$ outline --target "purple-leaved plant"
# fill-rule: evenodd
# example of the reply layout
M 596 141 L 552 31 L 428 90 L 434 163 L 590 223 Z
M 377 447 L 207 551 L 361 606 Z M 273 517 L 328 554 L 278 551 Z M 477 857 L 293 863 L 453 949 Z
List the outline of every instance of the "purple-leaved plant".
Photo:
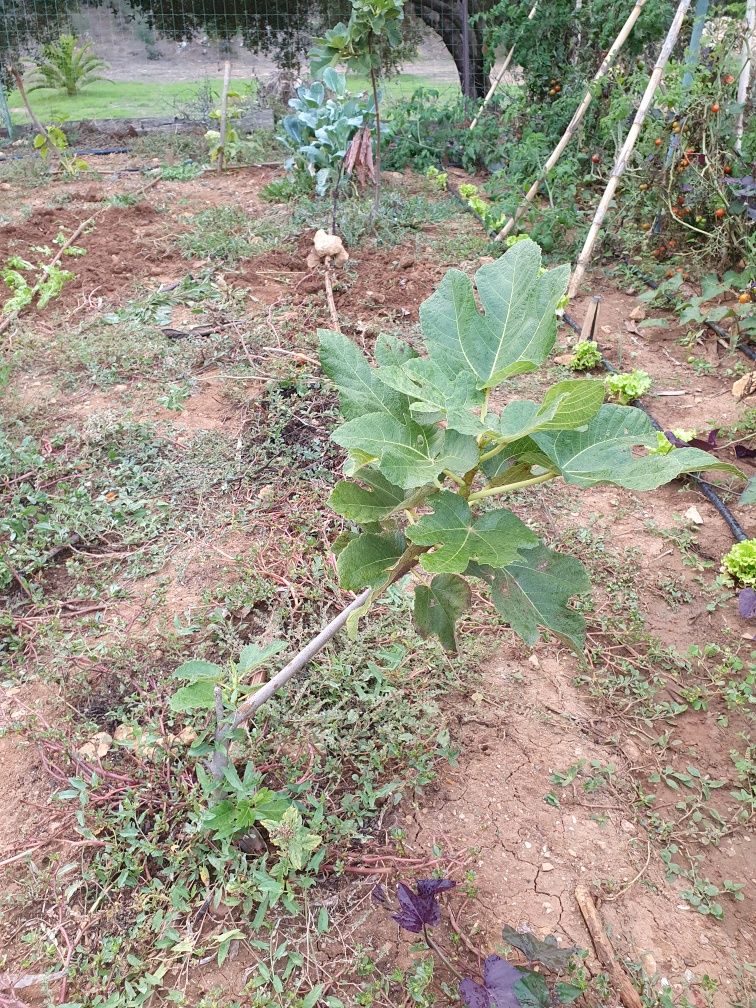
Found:
M 457 883 L 448 879 L 418 880 L 415 892 L 402 882 L 397 887 L 397 896 L 400 906 L 400 911 L 392 916 L 402 929 L 419 935 L 428 926 L 436 926 L 440 921 L 440 909 L 437 898 L 438 893 L 452 889 Z
M 507 961 L 496 955 L 487 956 L 484 965 L 484 975 L 482 984 L 469 979 L 461 980 L 459 987 L 460 996 L 466 1008 L 520 1008 L 520 1002 L 515 993 L 515 986 L 526 975 Z
M 740 590 L 738 599 L 739 603 L 739 612 L 741 617 L 747 619 L 756 618 L 756 591 L 752 588 L 748 587 Z

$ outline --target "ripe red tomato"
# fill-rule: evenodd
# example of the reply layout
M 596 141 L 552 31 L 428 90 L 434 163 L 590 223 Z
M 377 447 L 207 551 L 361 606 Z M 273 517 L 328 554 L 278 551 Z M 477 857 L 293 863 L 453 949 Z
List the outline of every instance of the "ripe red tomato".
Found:
M 716 114 L 720 111 L 720 107 L 718 103 L 714 103 L 711 105 L 711 109 L 712 113 Z
M 592 163 L 595 164 L 599 164 L 601 160 L 601 156 L 597 154 L 593 154 L 591 158 Z
M 732 171 L 732 167 L 729 165 L 725 165 L 723 169 L 725 175 L 731 175 Z
M 744 304 L 750 303 L 752 299 L 750 292 L 744 292 L 739 295 L 738 299 L 739 303 Z
M 720 207 L 716 209 L 715 213 L 715 217 L 719 220 L 723 219 L 726 214 L 726 210 Z

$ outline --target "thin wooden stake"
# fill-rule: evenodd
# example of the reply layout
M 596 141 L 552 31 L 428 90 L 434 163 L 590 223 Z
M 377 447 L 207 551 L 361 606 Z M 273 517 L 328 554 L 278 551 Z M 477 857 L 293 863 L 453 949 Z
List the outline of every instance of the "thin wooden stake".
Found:
M 587 887 L 578 884 L 575 889 L 575 898 L 588 930 L 599 960 L 608 971 L 613 982 L 617 989 L 621 1001 L 625 1008 L 643 1008 L 644 1002 L 617 958 L 612 946 L 602 924 L 592 897 Z
M 227 134 L 228 108 L 228 95 L 230 80 L 230 60 L 224 61 L 224 72 L 221 97 L 219 134 L 219 152 L 217 169 L 219 173 L 223 171 L 225 158 L 225 153 Z
M 675 16 L 671 25 L 625 141 L 615 162 L 608 184 L 600 201 L 583 247 L 577 261 L 568 290 L 568 298 L 574 297 L 580 286 L 604 219 L 635 145 L 673 49 L 677 41 L 684 19 L 690 5 L 690 0 L 680 0 Z
M 469 129 L 471 131 L 476 127 L 481 115 L 493 97 L 509 67 L 514 53 L 515 45 L 512 45 L 504 60 L 503 64 L 491 85 L 478 111 L 470 124 Z M 529 12 L 527 20 L 533 20 L 537 9 L 537 1 Z
M 331 256 L 325 256 L 325 285 L 327 301 L 332 323 L 335 331 L 341 332 L 340 322 L 336 308 L 333 291 L 332 282 L 332 260 Z
M 597 327 L 598 327 L 600 306 L 602 299 L 600 296 L 592 296 L 581 330 L 579 337 L 579 342 L 594 340 Z
M 753 62 L 756 57 L 756 0 L 747 0 L 746 11 L 747 32 L 743 45 L 743 58 L 744 64 L 741 70 L 738 83 L 737 100 L 740 106 L 736 126 L 735 150 L 740 154 L 742 150 L 742 142 L 744 130 L 744 116 L 750 83 Z
M 605 57 L 588 88 L 580 104 L 574 113 L 562 137 L 546 162 L 539 175 L 533 183 L 515 212 L 497 235 L 497 240 L 503 240 L 514 228 L 534 199 L 546 178 L 556 164 L 580 125 L 593 99 L 597 84 L 610 70 L 619 52 L 633 28 L 647 0 L 637 0 L 620 32 Z

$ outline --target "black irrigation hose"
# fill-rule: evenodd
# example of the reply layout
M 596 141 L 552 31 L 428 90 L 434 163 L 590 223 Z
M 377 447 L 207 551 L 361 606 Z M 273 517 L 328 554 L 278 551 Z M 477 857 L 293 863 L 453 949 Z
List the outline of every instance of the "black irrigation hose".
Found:
M 727 525 L 736 541 L 741 542 L 749 538 L 744 530 L 725 503 L 720 498 L 710 484 L 694 473 L 690 473 L 686 476 L 695 485 L 715 508 Z M 664 432 L 664 428 L 659 424 L 648 409 L 636 401 L 635 405 L 646 413 L 654 428 L 659 432 Z M 581 334 L 581 328 L 578 324 L 566 311 L 562 317 L 567 324 L 577 333 Z M 601 362 L 605 370 L 611 373 L 617 373 L 617 369 L 602 355 Z
M 116 148 L 94 149 L 75 149 L 66 152 L 75 156 L 84 155 L 97 156 L 101 156 L 113 154 L 129 153 L 131 148 L 121 147 Z M 17 153 L 0 157 L 0 164 L 2 161 L 19 160 L 36 156 L 40 157 L 39 153 L 34 150 L 24 153 Z

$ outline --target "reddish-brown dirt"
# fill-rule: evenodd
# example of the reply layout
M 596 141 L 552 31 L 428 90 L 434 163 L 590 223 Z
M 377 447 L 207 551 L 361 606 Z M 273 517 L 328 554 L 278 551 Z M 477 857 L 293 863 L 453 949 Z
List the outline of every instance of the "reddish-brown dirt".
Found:
M 136 280 L 147 277 L 158 281 L 186 267 L 178 254 L 168 251 L 162 239 L 165 229 L 164 217 L 147 202 L 125 209 L 109 208 L 103 211 L 75 243 L 86 250 L 86 255 L 63 256 L 60 267 L 74 272 L 75 277 L 64 286 L 61 304 L 69 303 L 72 295 L 107 297 L 115 295 L 125 298 Z M 11 256 L 19 256 L 33 263 L 44 264 L 52 258 L 56 249 L 54 239 L 61 231 L 66 237 L 86 218 L 86 214 L 62 209 L 38 209 L 24 222 L 0 228 L 0 262 Z M 34 246 L 47 246 L 51 253 L 34 251 Z
M 401 806 L 392 825 L 404 831 L 402 851 L 425 858 L 436 844 L 447 854 L 462 851 L 475 871 L 474 896 L 458 891 L 448 899 L 462 932 L 484 955 L 501 945 L 501 926 L 530 927 L 590 948 L 590 940 L 574 899 L 576 884 L 585 882 L 608 895 L 599 910 L 618 953 L 643 965 L 657 991 L 668 981 L 675 995 L 686 992 L 694 1004 L 704 1006 L 700 991 L 687 989 L 707 974 L 720 981 L 712 1002 L 719 1008 L 745 1003 L 737 986 L 754 941 L 752 832 L 747 826 L 706 849 L 702 875 L 746 883 L 746 901 L 728 902 L 722 923 L 697 913 L 680 897 L 683 886 L 666 881 L 657 837 L 643 828 L 642 816 L 623 788 L 632 778 L 644 779 L 663 763 L 690 764 L 732 782 L 731 748 L 746 745 L 740 735 L 749 725 L 739 714 L 723 725 L 719 708 L 675 721 L 676 747 L 665 753 L 657 743 L 667 723 L 633 720 L 631 700 L 623 715 L 574 681 L 580 670 L 575 658 L 552 642 L 524 650 L 508 630 L 490 630 L 489 649 L 496 651 L 474 692 L 449 712 L 452 742 L 462 750 L 458 764 L 444 771 L 438 784 Z M 530 517 L 556 538 L 564 529 L 587 532 L 621 550 L 629 548 L 646 627 L 668 648 L 715 642 L 731 648 L 753 640 L 752 626 L 740 619 L 733 599 L 711 608 L 701 589 L 700 574 L 685 563 L 677 548 L 648 528 L 693 529 L 692 554 L 716 566 L 732 540 L 719 515 L 700 494 L 678 483 L 653 494 L 630 494 L 612 487 L 577 492 L 565 487 L 542 498 Z M 638 302 L 597 272 L 591 280 L 603 299 L 597 340 L 608 357 L 620 366 L 645 368 L 655 379 L 645 403 L 666 428 L 732 424 L 755 400 L 736 402 L 721 371 L 739 361 L 708 339 L 691 352 L 675 343 L 680 328 L 640 329 L 628 317 Z M 263 170 L 186 183 L 161 183 L 143 206 L 105 212 L 95 230 L 81 239 L 88 256 L 69 260 L 78 274 L 72 292 L 114 294 L 127 289 L 134 279 L 184 275 L 191 265 L 164 251 L 167 217 L 157 210 L 181 195 L 193 209 L 241 200 L 250 208 L 262 207 L 257 191 L 271 175 Z M 396 249 L 357 250 L 335 285 L 336 304 L 349 325 L 416 322 L 419 304 L 434 289 L 446 266 L 408 243 Z M 201 602 L 204 588 L 233 577 L 234 558 L 249 548 L 246 532 L 222 540 L 177 545 L 159 574 L 145 577 L 106 618 L 109 633 L 117 619 L 135 636 L 144 637 Z M 34 700 L 35 692 L 4 690 L 0 767 L 6 786 L 0 793 L 0 862 L 43 839 L 54 852 L 57 840 L 50 796 L 57 786 L 47 775 L 37 750 L 25 743 L 17 713 Z M 226 273 L 229 283 L 249 288 L 264 320 L 278 303 L 297 335 L 303 337 L 312 313 L 324 319 L 323 278 L 303 264 L 312 237 L 301 237 L 296 252 L 276 251 L 246 261 Z M 370 902 L 373 879 L 330 883 L 326 896 L 341 948 L 324 948 L 326 967 L 347 971 L 356 945 L 405 966 L 414 958 L 410 945 Z M 221 379 L 200 384 L 177 417 L 153 408 L 148 418 L 173 422 L 177 442 L 198 431 L 240 430 L 247 419 L 221 391 Z M 73 228 L 83 216 L 67 210 L 36 210 L 26 222 L 0 230 L 0 258 L 52 240 L 58 227 Z M 576 787 L 559 790 L 559 808 L 543 800 L 554 787 L 549 777 L 580 760 L 613 765 L 618 785 L 593 796 Z M 50 406 L 50 423 L 81 421 L 108 407 L 134 406 L 128 389 L 120 385 L 116 395 L 78 393 Z M 191 978 L 192 1001 L 219 985 L 230 999 L 240 992 L 253 957 L 244 950 L 221 969 L 198 967 Z M 287 502 L 260 515 L 273 544 L 291 517 L 292 506 Z M 0 937 L 21 962 L 24 920 L 9 916 Z M 669 604 L 661 587 L 662 578 L 673 579 L 692 594 L 692 602 L 678 608 Z M 685 360 L 692 352 L 716 365 L 717 374 L 698 375 Z M 606 607 L 609 589 L 597 567 L 597 608 Z M 753 510 L 732 506 L 749 534 L 754 534 Z M 684 516 L 693 504 L 704 522 L 697 531 Z M 581 320 L 588 298 L 576 299 L 569 311 Z M 602 638 L 607 666 L 619 645 Z M 83 205 L 95 195 L 80 185 L 74 198 Z M 661 784 L 655 790 L 661 804 L 675 799 Z M 677 696 L 684 682 L 670 685 L 669 697 Z

